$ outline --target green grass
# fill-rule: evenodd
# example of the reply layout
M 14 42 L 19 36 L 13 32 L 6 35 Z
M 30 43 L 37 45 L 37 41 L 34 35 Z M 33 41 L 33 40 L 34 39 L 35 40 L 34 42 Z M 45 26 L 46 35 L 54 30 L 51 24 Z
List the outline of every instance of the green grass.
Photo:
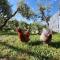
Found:
M 53 39 L 51 44 L 50 45 L 46 44 L 42 45 L 39 41 L 40 36 L 38 35 L 31 35 L 30 37 L 30 41 L 27 43 L 23 43 L 18 39 L 18 35 L 13 33 L 13 34 L 10 33 L 9 35 L 7 32 L 7 35 L 5 31 L 5 33 L 1 32 L 0 33 L 0 56 L 1 58 L 5 58 L 9 57 L 9 59 L 14 60 L 45 60 L 43 59 L 48 60 L 60 60 L 60 34 L 54 34 L 52 39 Z
M 54 34 L 53 37 L 54 41 L 57 42 L 60 40 L 60 33 L 56 34 Z

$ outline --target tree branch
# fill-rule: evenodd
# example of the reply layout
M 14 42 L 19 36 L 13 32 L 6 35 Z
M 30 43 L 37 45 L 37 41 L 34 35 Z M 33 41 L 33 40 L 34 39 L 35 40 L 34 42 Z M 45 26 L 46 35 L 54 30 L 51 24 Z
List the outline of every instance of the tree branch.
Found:
M 18 11 L 18 9 L 17 9 L 14 14 L 13 14 L 9 17 L 6 19 L 5 18 L 4 24 L 0 26 L 0 30 L 1 29 L 5 26 L 8 21 L 9 20 L 14 16 L 15 16 Z

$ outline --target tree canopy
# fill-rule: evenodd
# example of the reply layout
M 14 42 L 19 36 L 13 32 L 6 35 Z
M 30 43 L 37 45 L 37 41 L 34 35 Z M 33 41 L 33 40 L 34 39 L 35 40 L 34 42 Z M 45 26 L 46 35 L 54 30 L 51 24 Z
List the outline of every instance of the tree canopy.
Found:
M 40 17 L 37 13 L 37 16 L 33 10 L 32 12 L 32 9 L 23 1 L 25 0 L 22 1 L 23 0 L 19 0 L 21 1 L 23 2 L 19 2 L 17 10 L 12 14 L 12 11 L 11 6 L 8 1 L 9 0 L 1 0 L 0 3 L 0 21 L 1 25 L 0 23 L 0 29 L 1 29 L 5 26 L 8 21 L 9 20 L 16 15 L 17 11 L 18 12 L 24 17 L 27 19 L 29 19 L 34 16 L 33 21 L 35 17 L 36 18 L 38 15 L 38 18 L 42 18 L 40 19 L 46 21 L 47 24 L 50 18 L 50 16 L 46 16 L 45 14 L 45 10 L 47 10 L 45 6 L 44 5 L 40 5 L 39 7 L 40 15 L 41 15 Z M 49 8 L 48 7 L 48 9 L 49 9 Z M 36 19 L 35 18 L 35 20 L 36 20 Z M 1 24 L 1 22 L 2 22 L 2 23 Z
M 0 3 L 0 13 L 1 17 L 0 15 L 1 20 L 3 20 L 2 24 L 0 25 L 0 29 L 1 29 L 5 26 L 8 21 L 9 20 L 13 17 L 14 17 L 17 12 L 18 12 L 24 17 L 28 19 L 34 15 L 33 11 L 31 10 L 29 6 L 25 3 L 19 3 L 19 5 L 16 11 L 12 14 L 11 7 L 8 1 L 9 0 L 1 0 Z M 23 2 L 24 2 L 24 1 L 23 0 Z

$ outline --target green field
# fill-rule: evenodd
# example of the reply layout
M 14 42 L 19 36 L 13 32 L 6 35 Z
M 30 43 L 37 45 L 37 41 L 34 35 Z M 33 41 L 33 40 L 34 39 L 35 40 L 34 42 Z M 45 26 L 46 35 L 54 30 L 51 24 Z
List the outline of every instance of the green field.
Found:
M 40 36 L 38 35 L 31 35 L 30 37 L 30 41 L 27 43 L 23 43 L 18 39 L 18 35 L 16 33 L 12 33 L 0 32 L 0 58 L 3 59 L 8 58 L 6 59 L 15 60 L 60 60 L 60 34 L 54 34 L 52 40 L 51 44 L 50 45 L 46 44 L 41 44 L 39 41 Z

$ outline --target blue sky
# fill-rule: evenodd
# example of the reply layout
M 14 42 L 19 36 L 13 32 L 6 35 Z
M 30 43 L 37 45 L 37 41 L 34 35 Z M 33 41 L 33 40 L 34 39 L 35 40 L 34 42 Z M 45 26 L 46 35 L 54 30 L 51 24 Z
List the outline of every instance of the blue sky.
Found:
M 58 2 L 60 2 L 60 0 L 25 0 L 25 3 L 29 4 L 28 5 L 34 12 L 39 13 L 38 6 L 40 4 L 48 5 L 49 1 L 51 6 L 50 12 L 51 10 L 50 14 L 53 15 L 58 11 Z M 8 0 L 11 5 L 12 5 L 12 9 L 13 13 L 16 11 L 18 3 L 19 3 L 18 0 Z M 23 20 L 27 21 L 26 19 L 22 17 L 18 12 L 15 17 L 17 20 Z M 28 21 L 30 22 L 31 22 L 33 21 Z M 47 12 L 46 14 L 48 14 Z

